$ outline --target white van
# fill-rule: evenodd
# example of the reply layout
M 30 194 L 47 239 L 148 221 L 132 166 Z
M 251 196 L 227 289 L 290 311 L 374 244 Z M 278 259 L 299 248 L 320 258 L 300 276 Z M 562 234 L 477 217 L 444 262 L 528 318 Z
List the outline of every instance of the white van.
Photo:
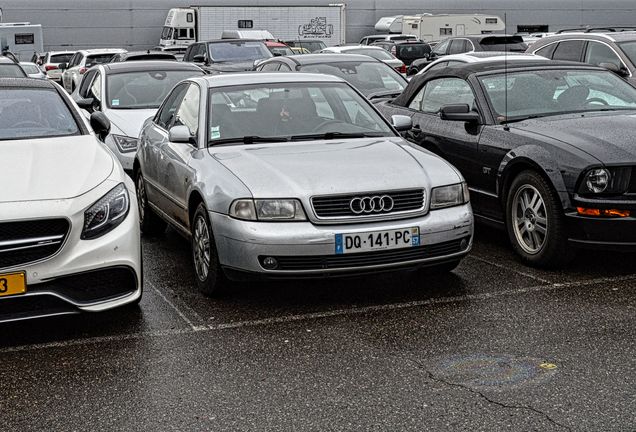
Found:
M 21 61 L 31 61 L 34 54 L 43 52 L 43 43 L 42 28 L 40 24 L 31 24 L 28 22 L 22 22 L 18 23 L 0 23 L 0 51 L 8 51 L 12 53 Z

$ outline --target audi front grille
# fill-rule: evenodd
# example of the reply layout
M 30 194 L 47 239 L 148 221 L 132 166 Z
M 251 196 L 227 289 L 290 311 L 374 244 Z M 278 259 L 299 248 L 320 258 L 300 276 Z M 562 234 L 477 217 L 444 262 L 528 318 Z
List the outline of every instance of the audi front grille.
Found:
M 410 216 L 424 212 L 426 195 L 424 189 L 408 189 L 410 190 L 369 192 L 362 193 L 313 197 L 311 201 L 314 212 L 317 218 L 321 220 L 364 219 L 378 219 L 401 216 Z
M 8 222 L 0 223 L 0 269 L 24 265 L 49 258 L 57 253 L 61 248 L 69 232 L 70 224 L 66 219 L 48 219 L 44 220 L 35 220 Z

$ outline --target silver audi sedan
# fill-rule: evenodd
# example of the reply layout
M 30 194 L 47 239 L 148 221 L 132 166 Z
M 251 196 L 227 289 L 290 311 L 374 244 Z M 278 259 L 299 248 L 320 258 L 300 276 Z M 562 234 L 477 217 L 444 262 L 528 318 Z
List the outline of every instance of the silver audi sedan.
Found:
M 440 271 L 452 271 L 472 247 L 473 217 L 466 185 L 458 171 L 445 160 L 404 140 L 398 132 L 411 128 L 410 117 L 394 116 L 390 125 L 357 90 L 340 78 L 325 75 L 293 73 L 282 74 L 250 73 L 197 77 L 180 82 L 167 97 L 153 119 L 147 120 L 140 134 L 140 144 L 133 167 L 137 189 L 141 228 L 144 234 L 162 233 L 168 223 L 191 241 L 196 280 L 201 291 L 209 295 L 231 280 L 250 278 L 315 277 L 427 267 Z

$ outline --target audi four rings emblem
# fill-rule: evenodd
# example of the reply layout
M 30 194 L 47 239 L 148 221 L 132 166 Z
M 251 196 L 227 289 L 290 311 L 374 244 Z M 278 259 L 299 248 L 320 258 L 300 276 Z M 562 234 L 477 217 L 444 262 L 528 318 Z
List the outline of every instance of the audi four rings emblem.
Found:
M 350 201 L 350 208 L 353 213 L 357 215 L 364 214 L 368 214 L 386 212 L 390 212 L 394 206 L 394 199 L 387 195 L 381 196 L 356 197 Z

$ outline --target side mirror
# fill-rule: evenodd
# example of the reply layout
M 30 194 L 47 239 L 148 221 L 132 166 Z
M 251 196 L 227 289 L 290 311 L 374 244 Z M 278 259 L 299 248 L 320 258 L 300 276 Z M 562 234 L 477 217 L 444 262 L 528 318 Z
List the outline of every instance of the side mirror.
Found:
M 76 99 L 75 97 L 75 101 L 80 108 L 87 110 L 92 110 L 95 100 L 92 98 L 87 98 L 77 97 Z
M 200 54 L 193 56 L 193 62 L 198 63 L 206 63 L 207 60 L 205 55 L 201 54 Z
M 59 63 L 58 69 L 62 70 L 66 70 L 68 67 L 68 63 L 61 63 L 60 65 Z
M 598 66 L 606 69 L 617 74 L 618 75 L 624 77 L 629 75 L 629 73 L 624 67 L 620 67 L 617 65 L 613 63 L 607 62 L 603 62 L 598 65 Z
M 282 55 L 281 53 L 277 52 L 273 53 L 273 56 L 276 57 L 281 57 Z
M 95 133 L 96 133 L 100 140 L 104 141 L 108 135 L 111 128 L 111 124 L 109 120 L 106 115 L 101 112 L 95 112 L 91 114 L 89 121 L 92 128 Z
M 461 121 L 473 123 L 479 122 L 479 115 L 477 112 L 471 111 L 468 104 L 454 104 L 443 106 L 440 111 L 440 117 L 442 120 L 457 121 Z
M 169 131 L 169 141 L 175 143 L 184 143 L 188 144 L 192 143 L 193 138 L 188 127 L 183 125 L 173 126 Z
M 391 118 L 391 122 L 394 128 L 399 132 L 404 132 L 412 129 L 413 125 L 411 117 L 402 115 L 393 115 Z

